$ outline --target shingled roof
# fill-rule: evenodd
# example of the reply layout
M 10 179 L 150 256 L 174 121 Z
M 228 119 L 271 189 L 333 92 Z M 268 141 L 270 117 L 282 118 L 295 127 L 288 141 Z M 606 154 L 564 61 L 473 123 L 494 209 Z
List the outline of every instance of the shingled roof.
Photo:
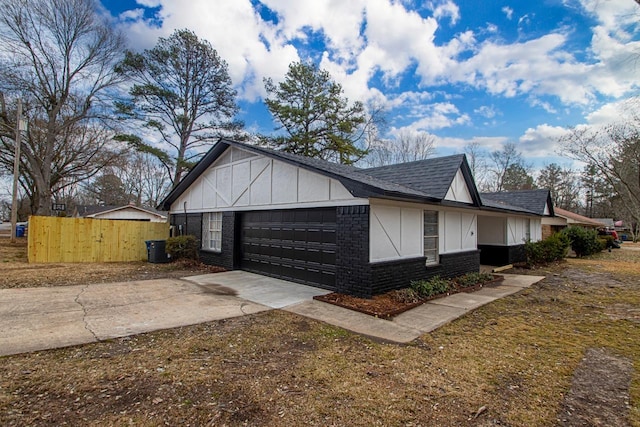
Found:
M 444 200 L 459 170 L 461 171 L 475 207 L 492 210 L 509 211 L 528 214 L 543 215 L 546 199 L 540 204 L 542 195 L 550 200 L 549 192 L 545 190 L 535 190 L 526 194 L 522 192 L 496 193 L 479 194 L 465 156 L 461 154 L 393 165 L 363 169 L 352 166 L 333 163 L 324 160 L 302 156 L 221 138 L 167 196 L 157 208 L 163 210 L 169 210 L 171 205 L 185 191 L 221 156 L 228 147 L 235 147 L 282 161 L 338 180 L 354 197 L 365 198 L 371 197 L 398 200 L 455 205 L 459 202 Z
M 379 179 L 366 173 L 361 169 L 352 166 L 333 163 L 327 161 L 274 150 L 267 148 L 243 143 L 227 139 L 221 139 L 214 145 L 196 165 L 167 196 L 158 207 L 158 209 L 169 210 L 171 204 L 203 173 L 219 158 L 228 147 L 232 146 L 280 160 L 286 163 L 301 167 L 335 179 L 341 182 L 354 197 L 376 197 L 400 200 L 407 200 L 431 203 L 436 203 L 442 200 L 424 192 L 397 183 Z
M 363 169 L 362 172 L 366 174 L 383 180 L 397 183 L 413 189 L 418 190 L 439 199 L 444 199 L 459 168 L 467 168 L 465 156 L 462 154 L 443 157 L 433 158 L 422 160 L 373 168 Z M 467 179 L 466 183 L 475 201 L 479 201 L 475 184 L 472 179 Z M 465 178 L 471 176 L 470 170 L 464 172 Z
M 541 216 L 545 216 L 545 209 L 548 207 L 547 215 L 554 216 L 553 205 L 549 190 L 543 189 L 537 189 L 535 190 L 527 190 L 511 191 L 488 193 L 481 193 L 482 202 L 484 206 L 524 212 L 525 213 L 530 213 Z

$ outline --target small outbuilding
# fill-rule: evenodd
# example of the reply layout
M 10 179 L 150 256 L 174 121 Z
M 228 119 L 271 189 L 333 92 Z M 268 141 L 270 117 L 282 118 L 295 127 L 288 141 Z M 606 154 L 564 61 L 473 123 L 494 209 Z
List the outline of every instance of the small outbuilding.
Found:
M 162 212 L 143 208 L 130 204 L 121 206 L 101 205 L 81 205 L 76 207 L 72 216 L 77 217 L 101 219 L 122 220 L 135 220 L 140 221 L 163 222 L 167 222 L 167 216 Z

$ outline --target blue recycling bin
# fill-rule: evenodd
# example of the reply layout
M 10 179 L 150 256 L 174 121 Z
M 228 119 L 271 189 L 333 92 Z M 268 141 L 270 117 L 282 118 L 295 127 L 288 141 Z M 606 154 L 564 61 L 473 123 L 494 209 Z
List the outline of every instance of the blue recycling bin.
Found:
M 18 225 L 17 224 L 15 234 L 16 232 L 16 237 L 24 237 L 25 233 L 25 226 L 23 225 Z

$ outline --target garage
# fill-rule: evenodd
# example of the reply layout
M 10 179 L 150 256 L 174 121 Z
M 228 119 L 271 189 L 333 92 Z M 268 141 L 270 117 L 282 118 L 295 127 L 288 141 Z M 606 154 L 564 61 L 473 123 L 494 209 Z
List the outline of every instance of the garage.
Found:
M 336 208 L 318 208 L 310 209 L 276 210 L 242 212 L 241 217 L 241 240 L 240 251 L 241 269 L 332 290 L 336 290 Z

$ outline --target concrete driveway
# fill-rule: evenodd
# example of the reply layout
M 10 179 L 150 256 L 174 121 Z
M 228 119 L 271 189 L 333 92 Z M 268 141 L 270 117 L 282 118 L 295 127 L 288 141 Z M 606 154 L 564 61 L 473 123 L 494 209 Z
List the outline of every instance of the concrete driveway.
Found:
M 249 273 L 239 271 L 235 272 L 211 274 L 180 279 L 167 279 L 75 286 L 0 290 L 0 356 L 87 343 L 157 330 L 190 325 L 264 311 L 302 302 L 326 291 Z

